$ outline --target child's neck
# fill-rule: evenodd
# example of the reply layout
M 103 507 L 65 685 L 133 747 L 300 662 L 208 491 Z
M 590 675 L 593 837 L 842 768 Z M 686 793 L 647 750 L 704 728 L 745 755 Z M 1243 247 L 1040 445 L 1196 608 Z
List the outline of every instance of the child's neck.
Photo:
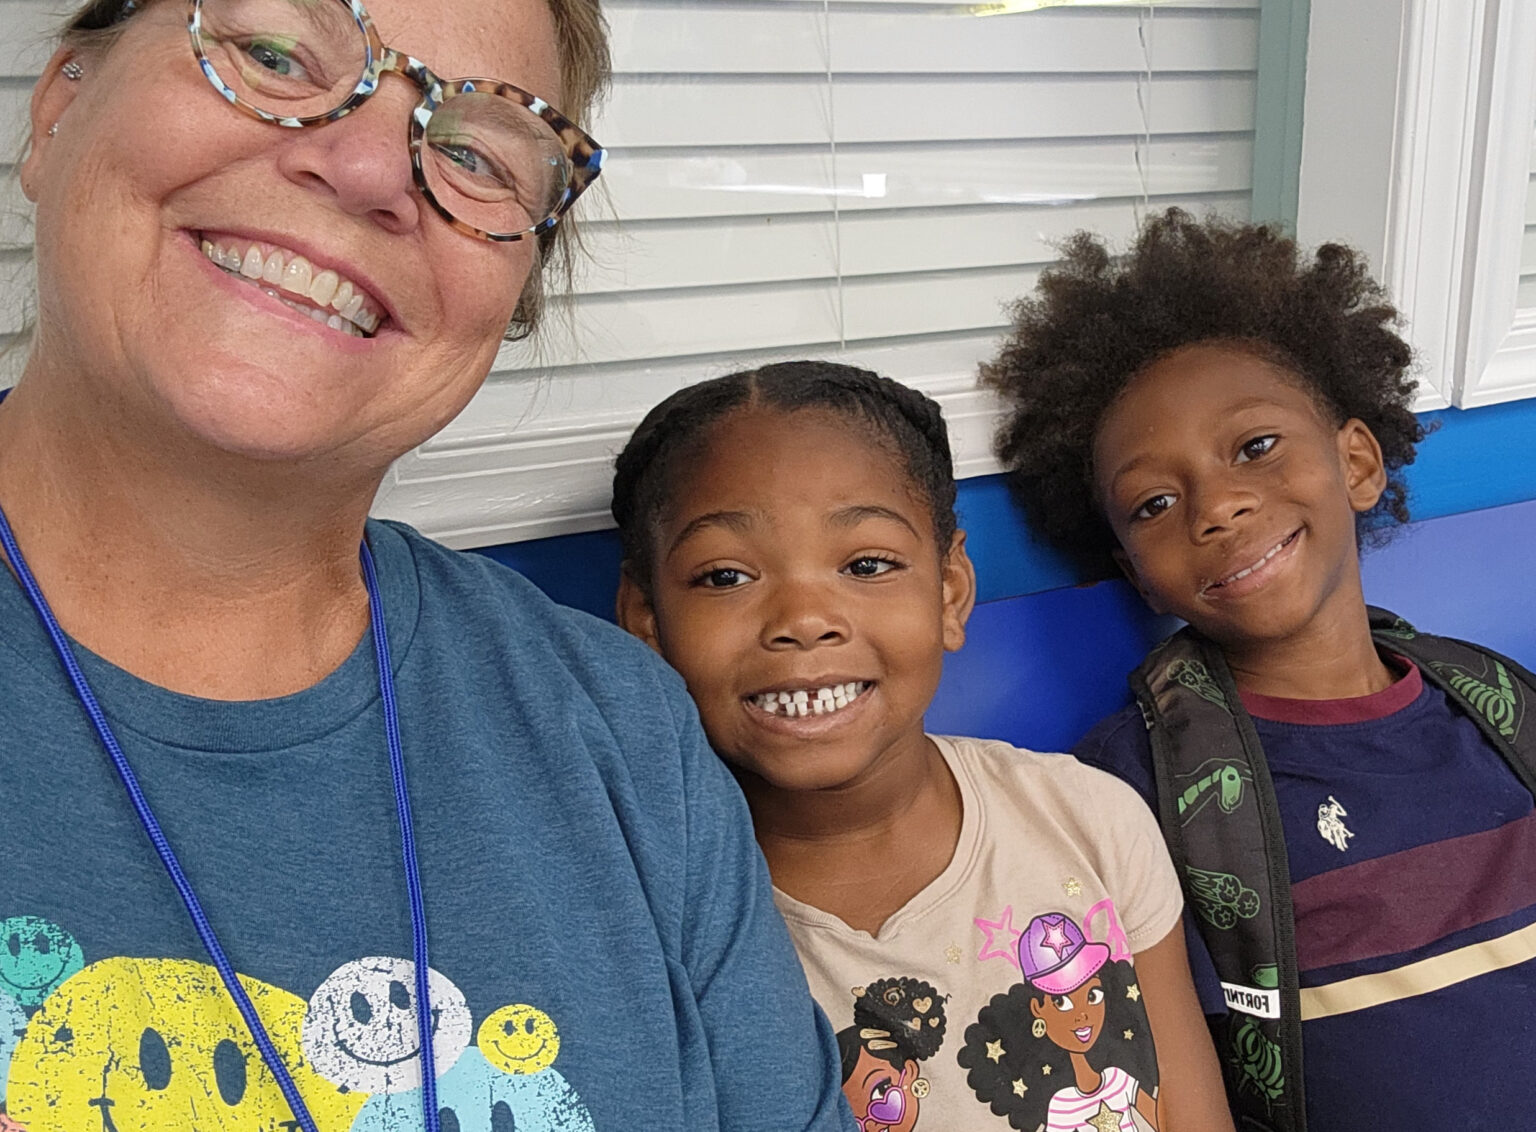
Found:
M 1221 645 L 1239 690 L 1273 697 L 1306 700 L 1329 700 L 1361 697 L 1385 690 L 1398 678 L 1380 657 L 1371 634 L 1364 599 L 1337 610 L 1323 610 L 1304 630 L 1285 639 Z
M 953 858 L 961 827 L 962 805 L 959 788 L 943 756 L 931 740 L 922 735 L 894 747 L 860 779 L 824 792 L 782 790 L 755 776 L 741 775 L 741 784 L 753 815 L 755 832 L 776 887 L 796 899 L 835 916 L 853 928 L 876 934 L 885 921 L 941 874 Z

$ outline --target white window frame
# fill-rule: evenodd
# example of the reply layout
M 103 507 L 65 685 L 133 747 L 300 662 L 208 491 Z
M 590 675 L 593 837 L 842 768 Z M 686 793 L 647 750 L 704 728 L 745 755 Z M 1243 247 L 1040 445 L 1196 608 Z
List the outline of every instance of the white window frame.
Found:
M 1297 230 L 1306 245 L 1340 239 L 1364 250 L 1394 297 L 1419 356 L 1419 408 L 1472 407 L 1536 395 L 1536 309 L 1517 310 L 1520 251 L 1536 103 L 1536 5 L 1525 0 L 1319 0 L 1311 10 Z

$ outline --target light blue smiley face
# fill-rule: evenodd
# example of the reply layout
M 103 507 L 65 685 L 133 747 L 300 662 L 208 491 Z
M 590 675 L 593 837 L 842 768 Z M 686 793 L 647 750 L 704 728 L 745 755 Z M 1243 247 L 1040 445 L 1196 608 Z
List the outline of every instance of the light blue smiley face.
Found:
M 28 1011 L 36 1009 L 60 984 L 84 967 L 83 953 L 70 933 L 42 917 L 22 915 L 0 921 L 0 991 L 9 995 Z
M 477 1048 L 469 1048 L 438 1082 L 439 1115 L 442 1132 L 595 1132 L 591 1116 L 571 1085 L 553 1068 L 529 1075 L 510 1075 L 490 1065 Z M 404 1093 L 375 1095 L 368 1100 L 351 1127 L 351 1132 L 421 1132 L 423 1126 L 420 1091 L 416 1090 Z
M 26 1013 L 18 1002 L 10 995 L 0 990 L 0 1105 L 5 1101 L 5 1087 L 12 1055 L 26 1030 L 28 1020 Z

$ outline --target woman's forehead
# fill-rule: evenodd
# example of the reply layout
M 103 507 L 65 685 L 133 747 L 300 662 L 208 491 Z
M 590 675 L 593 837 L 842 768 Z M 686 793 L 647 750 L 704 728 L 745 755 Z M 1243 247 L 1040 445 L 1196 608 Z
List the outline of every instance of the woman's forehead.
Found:
M 366 7 L 385 44 L 418 59 L 443 78 L 484 77 L 503 79 L 552 101 L 558 100 L 560 69 L 557 34 L 550 6 L 543 0 L 456 0 L 446 5 L 433 0 L 368 0 Z

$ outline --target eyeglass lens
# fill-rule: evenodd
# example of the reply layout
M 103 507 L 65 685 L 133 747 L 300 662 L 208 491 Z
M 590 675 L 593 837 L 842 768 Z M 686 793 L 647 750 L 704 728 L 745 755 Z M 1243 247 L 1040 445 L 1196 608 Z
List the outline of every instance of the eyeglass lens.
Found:
M 344 0 L 202 0 L 201 39 L 206 62 L 241 102 L 281 118 L 313 118 L 337 109 L 352 95 L 368 63 L 368 38 Z M 514 99 L 491 91 L 466 91 L 446 98 L 426 124 L 420 152 L 423 175 L 434 198 L 457 219 L 485 232 L 510 233 L 532 229 L 551 216 L 563 197 L 572 169 L 561 139 L 546 121 Z

